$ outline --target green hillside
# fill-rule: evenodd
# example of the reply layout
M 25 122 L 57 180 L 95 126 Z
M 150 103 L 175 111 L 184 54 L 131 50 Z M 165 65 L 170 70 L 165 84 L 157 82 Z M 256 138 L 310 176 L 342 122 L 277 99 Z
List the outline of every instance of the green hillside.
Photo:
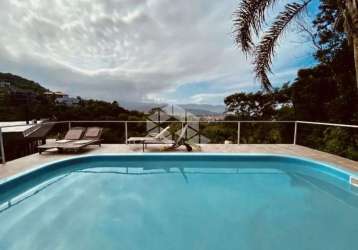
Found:
M 2 81 L 6 82 L 10 82 L 12 87 L 13 87 L 24 90 L 30 90 L 40 94 L 46 91 L 48 91 L 49 90 L 43 87 L 38 83 L 24 78 L 19 76 L 8 73 L 1 73 L 0 71 L 0 82 Z
M 20 99 L 13 95 L 13 89 L 0 88 L 0 121 L 7 121 L 28 120 L 46 118 L 56 120 L 143 120 L 143 114 L 135 111 L 129 111 L 119 106 L 117 102 L 108 102 L 99 100 L 81 99 L 78 105 L 68 106 L 58 104 L 52 99 L 42 94 L 47 91 L 51 91 L 41 86 L 40 84 L 22 77 L 7 73 L 0 73 L 0 81 L 10 82 L 12 88 L 35 92 L 37 95 L 32 95 L 25 103 L 23 99 Z

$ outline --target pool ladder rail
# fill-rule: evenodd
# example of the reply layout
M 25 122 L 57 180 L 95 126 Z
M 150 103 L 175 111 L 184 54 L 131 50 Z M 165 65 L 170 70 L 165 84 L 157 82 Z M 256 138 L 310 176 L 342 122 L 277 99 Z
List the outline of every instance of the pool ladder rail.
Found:
M 358 187 L 358 176 L 350 176 L 350 181 L 351 185 L 356 186 L 354 187 Z

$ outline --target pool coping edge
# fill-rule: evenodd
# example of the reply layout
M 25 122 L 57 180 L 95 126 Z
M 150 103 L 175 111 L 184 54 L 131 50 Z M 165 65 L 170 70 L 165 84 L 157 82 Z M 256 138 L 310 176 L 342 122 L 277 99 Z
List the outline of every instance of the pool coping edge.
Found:
M 349 183 L 353 186 L 358 187 L 358 171 L 353 171 L 345 169 L 339 166 L 333 164 L 320 161 L 305 157 L 288 155 L 286 154 L 257 153 L 189 153 L 191 154 L 183 153 L 108 153 L 106 154 L 89 154 L 76 156 L 72 156 L 64 159 L 56 160 L 43 164 L 41 164 L 35 167 L 14 175 L 0 179 L 0 186 L 4 184 L 12 181 L 34 172 L 51 166 L 52 165 L 72 161 L 76 159 L 81 159 L 97 157 L 116 156 L 149 156 L 147 155 L 158 156 L 168 155 L 175 156 L 194 156 L 192 155 L 201 156 L 265 156 L 282 158 L 286 158 L 304 161 L 316 164 L 321 165 L 329 169 L 335 170 L 348 176 Z

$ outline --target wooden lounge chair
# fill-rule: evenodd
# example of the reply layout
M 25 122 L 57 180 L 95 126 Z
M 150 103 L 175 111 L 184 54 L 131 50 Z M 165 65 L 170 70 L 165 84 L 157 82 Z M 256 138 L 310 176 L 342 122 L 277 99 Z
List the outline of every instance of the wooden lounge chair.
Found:
M 167 147 L 166 150 L 173 150 L 183 145 L 184 146 L 185 146 L 188 152 L 192 151 L 192 146 L 185 140 L 185 136 L 188 126 L 189 125 L 185 125 L 181 131 L 181 132 L 177 140 L 173 141 L 173 140 L 164 139 L 160 140 L 152 138 L 148 139 L 143 141 L 143 153 L 147 144 L 171 144 L 171 146 Z
M 81 139 L 83 134 L 85 130 L 85 128 L 81 127 L 74 127 L 70 129 L 69 129 L 66 134 L 64 138 L 60 140 L 58 140 L 52 143 L 47 143 L 43 145 L 38 146 L 39 154 L 48 149 L 58 148 L 58 147 L 67 143 Z
M 90 145 L 96 145 L 101 146 L 101 140 L 102 142 L 101 135 L 102 137 L 103 128 L 97 127 L 91 127 L 87 128 L 82 138 L 78 140 L 74 140 L 69 142 L 62 145 L 58 145 L 57 148 L 60 150 L 69 150 L 78 152 L 80 150 Z

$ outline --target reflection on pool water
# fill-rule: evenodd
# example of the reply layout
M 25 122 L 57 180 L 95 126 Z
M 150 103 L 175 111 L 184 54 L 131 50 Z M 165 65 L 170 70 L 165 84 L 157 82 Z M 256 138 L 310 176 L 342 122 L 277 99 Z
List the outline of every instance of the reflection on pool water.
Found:
M 353 249 L 357 246 L 358 224 L 358 191 L 347 182 L 347 175 L 311 162 L 291 158 L 267 156 L 163 155 L 147 156 L 110 156 L 83 158 L 56 164 L 0 185 L 0 249 L 134 249 L 162 250 L 175 249 L 277 249 L 334 249 L 338 250 Z

